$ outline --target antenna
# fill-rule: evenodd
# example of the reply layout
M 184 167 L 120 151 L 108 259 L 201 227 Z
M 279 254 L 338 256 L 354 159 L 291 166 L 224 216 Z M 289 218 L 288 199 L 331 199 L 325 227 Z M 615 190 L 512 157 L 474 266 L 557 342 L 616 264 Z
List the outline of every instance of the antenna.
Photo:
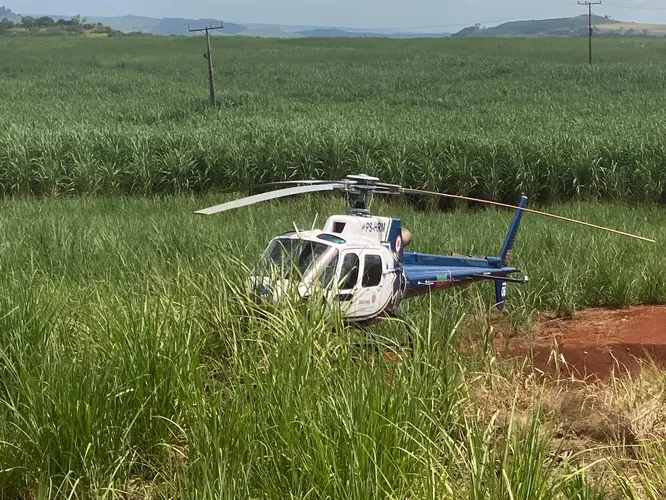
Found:
M 295 222 L 293 220 L 292 223 L 295 230 L 298 239 L 300 239 L 301 238 L 299 230 Z
M 215 107 L 216 105 L 215 91 L 214 87 L 213 68 L 211 50 L 210 33 L 215 30 L 225 28 L 221 22 L 219 26 L 212 26 L 212 22 L 210 25 L 204 28 L 198 29 L 191 29 L 188 24 L 188 28 L 189 32 L 205 32 L 206 39 L 207 43 L 207 51 L 204 55 L 204 58 L 206 58 L 208 63 L 209 84 L 210 96 L 210 100 L 211 106 Z

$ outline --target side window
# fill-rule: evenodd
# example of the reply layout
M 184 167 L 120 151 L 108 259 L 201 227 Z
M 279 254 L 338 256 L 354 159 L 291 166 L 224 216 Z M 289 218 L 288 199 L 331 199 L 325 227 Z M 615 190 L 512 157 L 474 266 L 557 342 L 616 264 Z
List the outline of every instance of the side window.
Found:
M 366 288 L 380 285 L 382 273 L 382 261 L 380 256 L 376 255 L 366 255 L 364 261 L 364 269 L 362 286 Z
M 358 280 L 359 274 L 360 261 L 358 255 L 354 253 L 346 254 L 341 267 L 339 287 L 341 289 L 352 289 L 356 284 Z

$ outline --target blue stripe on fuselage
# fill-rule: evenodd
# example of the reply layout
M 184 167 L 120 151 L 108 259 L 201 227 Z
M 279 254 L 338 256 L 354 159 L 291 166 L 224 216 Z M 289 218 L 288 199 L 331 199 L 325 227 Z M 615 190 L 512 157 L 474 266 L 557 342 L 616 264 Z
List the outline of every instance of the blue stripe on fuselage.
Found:
M 406 252 L 404 270 L 407 283 L 406 296 L 420 295 L 432 291 L 468 284 L 484 279 L 470 275 L 486 274 L 498 277 L 505 277 L 519 271 L 515 268 L 497 266 L 494 258 L 484 259 L 417 254 Z
M 424 254 L 413 252 L 404 252 L 403 263 L 407 266 L 426 266 L 449 267 L 469 267 L 498 269 L 502 267 L 502 263 L 500 259 L 496 257 L 479 258 Z

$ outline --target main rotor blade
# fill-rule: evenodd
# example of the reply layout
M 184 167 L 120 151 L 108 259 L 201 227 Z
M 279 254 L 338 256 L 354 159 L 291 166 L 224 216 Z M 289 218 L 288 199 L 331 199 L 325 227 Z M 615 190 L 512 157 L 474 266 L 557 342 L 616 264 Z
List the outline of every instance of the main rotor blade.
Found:
M 407 188 L 402 188 L 402 194 L 414 194 L 435 196 L 481 203 L 489 205 L 517 210 L 519 209 L 527 213 L 531 213 L 573 223 L 592 228 L 602 230 L 623 236 L 632 238 L 651 243 L 656 243 L 656 241 L 651 239 L 609 228 L 596 225 L 590 223 L 535 210 L 524 208 L 502 203 L 462 196 Z
M 249 191 L 257 189 L 262 189 L 280 186 L 295 185 L 316 185 L 332 183 L 336 183 L 338 181 L 316 180 L 288 180 L 286 181 L 279 181 L 261 184 L 246 186 L 228 188 L 216 191 L 216 193 L 223 194 L 245 191 Z
M 207 215 L 211 215 L 222 212 L 251 205 L 262 202 L 280 198 L 302 194 L 317 192 L 332 191 L 336 189 L 345 189 L 345 185 L 340 183 L 331 183 L 329 184 L 295 187 L 264 193 L 243 198 L 194 212 L 196 214 Z

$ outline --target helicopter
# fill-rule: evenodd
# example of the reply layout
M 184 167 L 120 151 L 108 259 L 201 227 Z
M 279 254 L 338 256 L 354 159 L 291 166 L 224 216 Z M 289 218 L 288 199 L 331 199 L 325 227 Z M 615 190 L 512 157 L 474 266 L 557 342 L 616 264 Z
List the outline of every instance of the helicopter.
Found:
M 251 276 L 252 283 L 263 298 L 276 301 L 282 296 L 295 291 L 302 300 L 310 297 L 318 290 L 323 290 L 326 301 L 340 306 L 346 323 L 366 326 L 396 315 L 399 305 L 406 299 L 484 281 L 493 283 L 495 294 L 495 307 L 502 312 L 506 304 L 508 284 L 526 284 L 530 279 L 518 269 L 509 265 L 512 250 L 524 213 L 532 213 L 566 221 L 653 243 L 650 239 L 584 222 L 526 208 L 528 197 L 522 196 L 517 206 L 462 196 L 408 188 L 380 182 L 378 178 L 363 174 L 349 176 L 339 181 L 307 180 L 284 181 L 254 186 L 249 190 L 291 185 L 295 186 L 257 194 L 194 212 L 201 215 L 211 215 L 275 199 L 304 194 L 340 191 L 347 193 L 349 206 L 347 215 L 330 215 L 322 229 L 302 230 L 295 228 L 270 240 Z M 457 255 L 437 255 L 405 251 L 412 241 L 412 234 L 402 227 L 401 219 L 373 215 L 368 208 L 368 197 L 374 194 L 400 194 L 425 195 L 465 200 L 513 209 L 515 213 L 497 256 L 476 257 Z

